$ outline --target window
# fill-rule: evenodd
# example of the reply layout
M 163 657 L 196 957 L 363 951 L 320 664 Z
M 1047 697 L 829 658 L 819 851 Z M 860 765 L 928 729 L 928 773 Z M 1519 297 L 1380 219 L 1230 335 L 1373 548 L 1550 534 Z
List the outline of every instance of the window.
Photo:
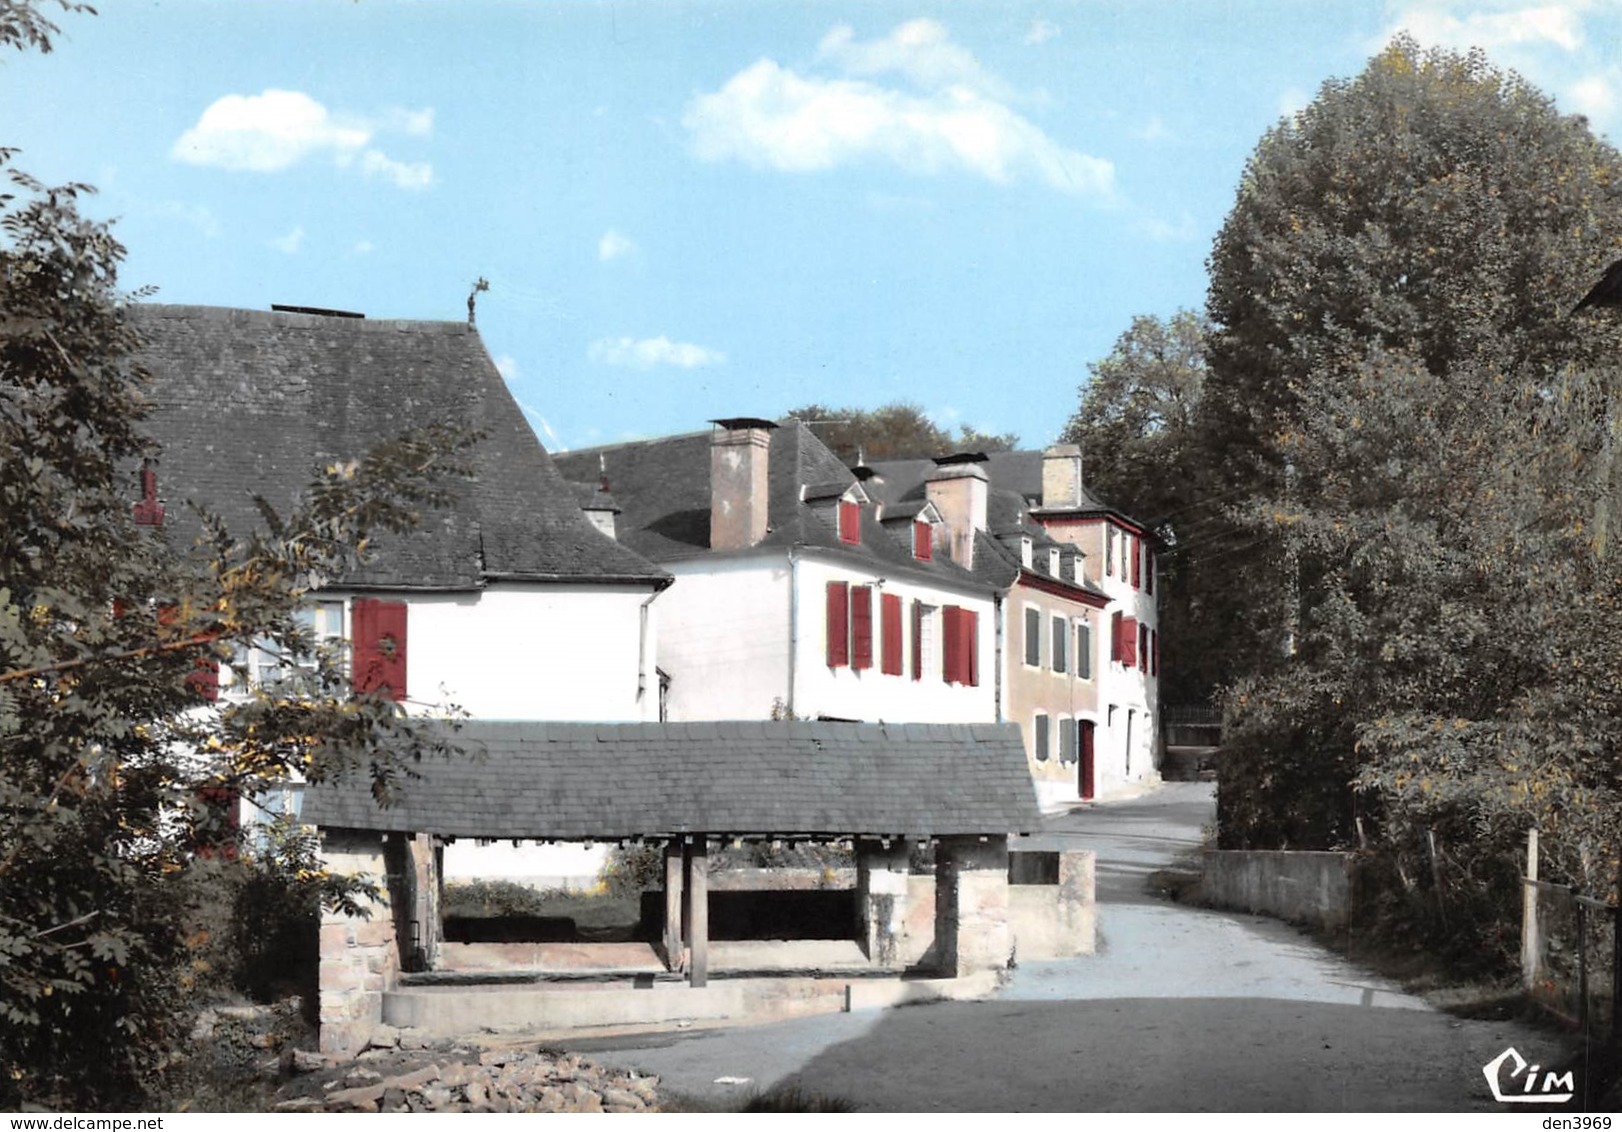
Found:
M 353 686 L 357 693 L 378 692 L 398 702 L 407 699 L 407 608 L 404 602 L 357 598 L 353 603 Z
M 292 615 L 309 649 L 297 650 L 292 642 L 282 642 L 266 637 L 256 639 L 251 647 L 239 649 L 230 664 L 222 670 L 216 665 L 207 673 L 201 669 L 187 678 L 187 684 L 196 687 L 206 698 L 215 699 L 219 686 L 273 690 L 294 694 L 314 694 L 317 690 L 318 650 L 342 645 L 344 638 L 344 601 L 323 599 L 296 609 Z M 403 620 L 403 603 L 381 603 L 400 607 Z M 212 691 L 203 687 L 212 680 Z
M 1090 680 L 1092 676 L 1091 656 L 1092 652 L 1090 626 L 1087 621 L 1079 621 L 1076 626 L 1076 675 L 1083 680 Z
M 873 590 L 871 586 L 852 586 L 850 592 L 851 632 L 851 667 L 855 670 L 871 669 L 873 662 L 873 608 L 872 604 Z
M 914 522 L 913 527 L 913 552 L 916 559 L 924 561 L 932 561 L 933 531 L 933 524 L 926 522 Z
M 1115 533 L 1113 527 L 1105 523 L 1105 551 L 1104 556 L 1107 575 L 1112 575 L 1116 572 L 1114 568 L 1115 558 Z
M 1112 614 L 1110 640 L 1110 658 L 1112 662 L 1120 662 L 1122 658 L 1122 636 L 1123 614 L 1119 611 Z
M 894 594 L 884 594 L 879 599 L 879 621 L 883 621 L 880 627 L 884 633 L 884 655 L 878 669 L 887 676 L 902 676 L 902 600 Z
M 1058 721 L 1059 739 L 1059 760 L 1062 765 L 1074 764 L 1077 760 L 1076 747 L 1076 728 L 1075 721 L 1067 717 L 1063 717 Z
M 1158 677 L 1159 669 L 1158 650 L 1158 632 L 1152 630 L 1150 640 L 1150 675 Z
M 849 500 L 840 500 L 838 508 L 838 534 L 841 541 L 850 544 L 860 544 L 860 504 Z
M 1068 661 L 1067 650 L 1069 635 L 1066 619 L 1056 615 L 1052 620 L 1052 670 L 1057 673 L 1064 673 L 1068 671 Z
M 943 610 L 943 670 L 945 682 L 973 686 L 978 686 L 977 653 L 977 612 L 947 605 Z
M 1041 664 L 1041 611 L 1033 606 L 1026 606 L 1024 613 L 1024 663 L 1029 666 L 1038 668 Z
M 1048 552 L 1048 571 L 1049 575 L 1056 578 L 1060 577 L 1061 570 L 1060 561 L 1060 552 L 1058 548 L 1050 548 Z
M 1146 672 L 1149 664 L 1149 654 L 1150 650 L 1149 637 L 1150 629 L 1145 625 L 1140 624 L 1138 628 L 1137 653 L 1137 666 Z
M 1049 716 L 1044 713 L 1036 713 L 1033 719 L 1033 748 L 1036 761 L 1048 761 L 1050 752 L 1050 745 Z
M 1135 536 L 1129 536 L 1131 551 L 1131 575 L 1132 585 L 1136 588 L 1142 588 L 1142 547 L 1141 538 Z
M 1152 550 L 1145 549 L 1145 592 L 1153 596 L 1155 579 L 1155 558 Z
M 913 680 L 922 680 L 925 674 L 935 675 L 940 672 L 938 656 L 936 621 L 937 607 L 929 606 L 915 600 L 913 604 Z
M 1033 563 L 1033 542 L 1031 538 L 1024 535 L 1021 539 L 1021 560 L 1022 566 L 1028 569 L 1032 567 Z
M 1127 668 L 1135 668 L 1138 664 L 1138 642 L 1139 638 L 1138 625 L 1134 618 L 1127 617 L 1120 622 L 1120 661 Z

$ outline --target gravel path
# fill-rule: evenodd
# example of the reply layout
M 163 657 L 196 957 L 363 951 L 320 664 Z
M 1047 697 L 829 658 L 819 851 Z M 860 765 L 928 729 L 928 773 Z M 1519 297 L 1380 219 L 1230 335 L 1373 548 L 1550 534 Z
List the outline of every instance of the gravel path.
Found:
M 576 1047 L 603 1060 L 657 1073 L 666 1089 L 707 1097 L 789 1083 L 875 1111 L 1229 1111 L 1496 1110 L 1480 1067 L 1512 1043 L 1533 1062 L 1553 1060 L 1557 1051 L 1552 1037 L 1508 1022 L 1462 1021 L 1437 1012 L 1274 920 L 1168 904 L 1145 893 L 1146 876 L 1198 845 L 1212 811 L 1211 786 L 1172 783 L 1141 799 L 1090 808 L 1053 820 L 1032 847 L 1083 846 L 1099 852 L 1100 954 L 1086 958 L 1022 964 L 995 1000 L 816 1017 L 755 1027 L 599 1041 Z

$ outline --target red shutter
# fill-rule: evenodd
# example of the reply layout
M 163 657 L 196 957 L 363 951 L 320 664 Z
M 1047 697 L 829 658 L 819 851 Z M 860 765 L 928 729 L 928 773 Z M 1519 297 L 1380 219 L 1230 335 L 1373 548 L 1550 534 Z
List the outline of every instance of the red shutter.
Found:
M 912 664 L 913 678 L 916 682 L 922 679 L 923 633 L 923 626 L 924 622 L 922 604 L 915 599 L 912 604 Z
M 873 661 L 873 644 L 872 587 L 860 586 L 851 589 L 852 655 L 852 667 L 858 670 L 871 669 Z
M 184 680 L 185 685 L 203 699 L 215 703 L 219 696 L 219 662 L 211 657 L 199 657 L 194 662 L 193 670 L 187 674 Z
M 1118 611 L 1112 614 L 1110 638 L 1110 658 L 1112 662 L 1121 662 L 1123 654 L 1122 641 L 1123 614 Z
M 1147 671 L 1149 660 L 1149 630 L 1147 626 L 1139 624 L 1138 643 L 1139 649 L 1138 664 L 1141 669 Z
M 849 664 L 849 592 L 847 582 L 830 582 L 827 586 L 827 663 L 829 667 L 841 667 Z
M 841 500 L 839 504 L 838 517 L 838 530 L 840 541 L 857 545 L 860 541 L 860 509 L 858 504 L 851 501 Z
M 933 529 L 930 523 L 918 522 L 913 524 L 914 550 L 915 559 L 927 561 L 932 560 L 932 537 Z
M 1135 618 L 1124 618 L 1121 625 L 1121 659 L 1126 668 L 1136 667 L 1138 663 L 1138 626 Z
M 971 686 L 978 686 L 978 614 L 974 611 L 965 610 L 960 612 L 960 624 L 963 637 L 963 662 L 964 674 L 966 678 L 964 682 Z
M 379 693 L 400 703 L 407 699 L 407 603 L 374 599 L 356 599 L 353 604 L 353 664 L 352 683 L 356 694 Z
M 902 601 L 896 594 L 885 594 L 881 596 L 882 672 L 887 675 L 902 675 Z
M 954 606 L 947 606 L 942 609 L 943 623 L 943 678 L 948 683 L 962 683 L 960 667 L 961 662 L 960 649 L 961 642 L 958 627 L 961 610 Z
M 1131 577 L 1132 585 L 1136 588 L 1141 588 L 1142 576 L 1142 546 L 1141 541 L 1136 535 L 1128 536 L 1131 556 Z

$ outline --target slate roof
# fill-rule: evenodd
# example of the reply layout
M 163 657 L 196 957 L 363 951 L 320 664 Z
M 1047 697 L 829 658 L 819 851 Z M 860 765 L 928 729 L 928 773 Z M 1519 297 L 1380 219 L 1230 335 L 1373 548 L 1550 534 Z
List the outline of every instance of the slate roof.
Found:
M 412 426 L 460 422 L 485 431 L 473 454 L 474 482 L 454 486 L 460 497 L 453 507 L 425 513 L 422 528 L 403 537 L 378 537 L 374 562 L 339 583 L 386 588 L 472 589 L 494 578 L 663 583 L 668 575 L 594 528 L 526 422 L 475 330 L 460 322 L 389 321 L 192 306 L 134 304 L 128 314 L 145 341 L 142 361 L 151 374 L 151 411 L 144 430 L 163 447 L 158 469 L 159 495 L 168 501 L 166 529 L 176 545 L 188 545 L 198 528 L 183 500 L 194 499 L 221 515 L 235 532 L 263 525 L 251 497 L 258 492 L 280 511 L 292 505 L 319 466 L 356 457 Z
M 601 468 L 621 509 L 616 532 L 623 543 L 656 562 L 675 562 L 709 553 L 711 432 L 705 431 L 557 454 L 556 460 L 564 475 L 575 480 L 595 480 Z M 801 422 L 789 417 L 771 431 L 768 458 L 768 532 L 760 548 L 816 547 L 846 557 L 870 569 L 911 571 L 973 589 L 983 588 L 983 582 L 942 555 L 925 562 L 914 558 L 909 533 L 884 528 L 872 506 L 862 508 L 861 545 L 843 544 L 831 523 L 809 502 L 833 498 L 857 482 L 855 475 Z
M 379 809 L 365 780 L 307 786 L 301 819 L 322 827 L 414 832 L 459 837 L 583 840 L 696 833 L 723 835 L 999 835 L 1036 829 L 1040 818 L 1017 724 L 960 725 L 756 722 L 586 724 L 471 720 L 451 736 L 467 757 L 420 767 L 421 779 L 400 782 L 393 806 Z

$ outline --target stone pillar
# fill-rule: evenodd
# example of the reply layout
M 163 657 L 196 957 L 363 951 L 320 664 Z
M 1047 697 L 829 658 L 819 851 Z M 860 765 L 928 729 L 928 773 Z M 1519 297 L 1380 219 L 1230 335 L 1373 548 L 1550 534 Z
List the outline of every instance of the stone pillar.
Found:
M 909 865 L 909 849 L 906 841 L 898 839 L 886 845 L 880 840 L 859 840 L 856 845 L 857 869 L 857 937 L 873 965 L 885 968 L 900 967 L 904 964 Z
M 684 845 L 683 853 L 685 868 L 686 936 L 689 982 L 692 987 L 701 988 L 707 985 L 708 947 L 708 876 L 707 837 L 701 835 Z
M 956 978 L 980 971 L 1006 969 L 1013 949 L 1009 921 L 1008 856 L 1006 836 L 985 838 L 963 837 L 940 838 L 936 856 L 936 942 L 942 973 Z
M 663 943 L 667 971 L 677 971 L 682 967 L 681 957 L 686 931 L 684 920 L 685 911 L 684 856 L 679 840 L 672 840 L 666 843 L 664 851 L 664 916 Z
M 1093 851 L 1060 851 L 1058 861 L 1057 927 L 1062 954 L 1076 955 L 1093 954 L 1096 949 L 1095 855 Z
M 386 870 L 383 834 L 374 831 L 326 830 L 322 832 L 322 861 L 333 874 L 364 876 L 378 883 L 378 898 L 361 902 L 362 916 L 351 916 L 337 911 L 323 910 L 320 932 L 319 994 L 320 1049 L 324 1052 L 359 1052 L 382 1019 L 382 994 L 392 986 L 400 965 L 393 913 L 385 876 Z

